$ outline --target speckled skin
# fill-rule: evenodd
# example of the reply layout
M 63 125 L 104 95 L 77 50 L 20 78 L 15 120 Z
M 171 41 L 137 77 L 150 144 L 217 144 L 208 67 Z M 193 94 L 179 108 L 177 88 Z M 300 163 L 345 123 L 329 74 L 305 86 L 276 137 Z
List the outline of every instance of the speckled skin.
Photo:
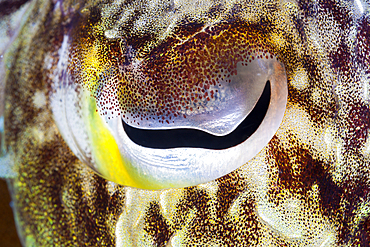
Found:
M 180 21 L 191 22 L 192 18 L 205 21 L 227 20 L 238 15 L 246 21 L 250 27 L 268 36 L 276 53 L 285 65 L 288 79 L 288 103 L 281 127 L 266 147 L 253 159 L 237 170 L 209 183 L 189 188 L 149 191 L 121 186 L 105 180 L 94 173 L 73 154 L 62 138 L 54 122 L 49 104 L 49 98 L 54 68 L 58 61 L 58 52 L 64 35 L 70 35 L 73 28 L 85 18 L 104 12 L 105 18 L 114 18 L 114 11 L 98 1 L 61 1 L 33 0 L 24 16 L 25 22 L 17 37 L 8 48 L 4 58 L 5 70 L 5 133 L 8 152 L 14 154 L 14 169 L 16 176 L 8 181 L 15 207 L 15 214 L 20 238 L 25 246 L 265 246 L 370 246 L 370 193 L 369 172 L 370 150 L 370 113 L 369 109 L 370 85 L 370 18 L 367 3 L 360 8 L 354 3 L 335 1 L 239 1 L 195 6 L 192 0 L 183 6 L 180 1 L 170 4 L 154 2 L 148 5 L 146 1 L 129 1 L 121 5 L 122 12 L 132 10 L 134 14 L 119 22 L 129 42 L 143 48 L 149 46 L 158 47 L 172 35 L 164 32 L 169 25 L 168 13 L 176 9 Z M 156 21 L 138 24 L 145 17 L 156 16 Z

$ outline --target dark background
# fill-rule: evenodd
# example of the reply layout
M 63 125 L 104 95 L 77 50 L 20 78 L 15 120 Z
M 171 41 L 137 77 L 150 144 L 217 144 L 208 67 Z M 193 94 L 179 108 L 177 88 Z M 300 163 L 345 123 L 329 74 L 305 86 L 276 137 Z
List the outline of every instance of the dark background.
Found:
M 16 231 L 15 224 L 13 217 L 13 213 L 11 208 L 9 204 L 11 200 L 10 197 L 8 190 L 7 185 L 5 181 L 0 179 L 0 246 L 3 247 L 21 247 L 21 243 L 20 242 Z

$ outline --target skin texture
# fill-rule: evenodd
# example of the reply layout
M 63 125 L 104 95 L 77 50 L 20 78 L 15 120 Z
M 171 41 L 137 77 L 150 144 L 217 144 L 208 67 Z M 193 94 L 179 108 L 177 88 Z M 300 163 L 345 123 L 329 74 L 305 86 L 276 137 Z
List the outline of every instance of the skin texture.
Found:
M 4 52 L 2 80 L 5 84 L 5 138 L 7 150 L 12 162 L 13 175 L 7 178 L 14 205 L 14 210 L 19 236 L 24 246 L 203 246 L 368 246 L 370 241 L 370 195 L 369 172 L 370 150 L 370 113 L 369 109 L 370 83 L 370 18 L 366 2 L 360 8 L 357 2 L 323 1 L 269 1 L 201 2 L 192 1 L 168 3 L 160 2 L 130 1 L 118 4 L 96 1 L 57 1 L 35 0 L 27 3 L 22 25 Z M 52 115 L 49 98 L 55 78 L 63 37 L 68 36 L 77 42 L 82 29 L 93 22 L 104 28 L 120 27 L 119 34 L 138 52 L 133 56 L 144 57 L 154 50 L 169 50 L 177 41 L 173 34 L 177 33 L 187 39 L 206 23 L 225 28 L 224 22 L 233 25 L 244 25 L 246 32 L 265 36 L 270 48 L 285 65 L 288 81 L 288 102 L 282 124 L 273 138 L 254 158 L 235 171 L 209 183 L 187 188 L 157 191 L 143 190 L 117 185 L 102 178 L 93 172 L 73 154 L 59 132 Z M 117 13 L 131 13 L 117 19 Z M 2 14 L 8 16 L 12 9 Z M 142 22 L 153 17 L 153 21 Z

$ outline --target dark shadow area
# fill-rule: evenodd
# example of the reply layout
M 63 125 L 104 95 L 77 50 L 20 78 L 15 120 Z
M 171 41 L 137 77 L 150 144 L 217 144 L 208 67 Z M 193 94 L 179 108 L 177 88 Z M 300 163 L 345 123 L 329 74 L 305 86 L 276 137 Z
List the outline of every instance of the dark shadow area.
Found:
M 11 200 L 7 187 L 7 185 L 5 181 L 0 179 L 0 193 L 1 197 L 0 204 L 0 246 L 4 246 L 21 247 L 21 244 L 17 234 L 12 210 L 9 204 Z

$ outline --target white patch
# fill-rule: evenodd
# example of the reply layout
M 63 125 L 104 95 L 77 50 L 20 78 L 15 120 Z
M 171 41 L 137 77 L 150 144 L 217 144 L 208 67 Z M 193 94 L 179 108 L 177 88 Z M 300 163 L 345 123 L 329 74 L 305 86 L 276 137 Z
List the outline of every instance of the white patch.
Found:
M 121 247 L 122 246 L 133 246 L 133 243 L 126 225 L 125 222 L 125 217 L 124 217 L 120 216 L 116 224 L 115 230 L 116 229 L 115 233 L 116 237 L 116 242 L 115 246 Z M 122 217 L 122 219 L 120 218 Z
M 325 130 L 324 136 L 324 140 L 326 144 L 326 148 L 327 152 L 329 152 L 335 149 L 335 142 L 336 144 L 335 137 L 335 129 L 330 126 L 328 126 Z
M 107 181 L 107 189 L 110 196 L 113 196 L 116 191 L 117 191 L 118 185 L 116 183 L 109 181 Z
M 159 197 L 159 203 L 163 217 L 170 221 L 176 216 L 176 210 L 177 210 L 176 206 L 182 197 L 184 190 L 180 190 L 170 189 L 168 190 L 163 190 Z
M 362 78 L 363 84 L 362 84 L 363 86 L 363 98 L 365 102 L 369 102 L 370 92 L 370 76 L 363 76 L 363 80 Z
M 244 165 L 240 171 L 239 176 L 240 176 L 247 181 L 249 189 L 258 195 L 263 194 L 268 188 L 270 181 L 270 174 L 269 169 L 275 166 L 274 161 L 268 162 L 266 161 L 267 153 L 265 148 L 256 156 L 251 160 Z
M 27 128 L 26 133 L 26 135 L 30 135 L 33 139 L 37 145 L 44 145 L 44 142 L 48 142 L 53 140 L 55 136 L 57 129 L 53 126 L 45 127 L 44 123 L 50 119 L 49 113 L 46 111 L 42 111 L 42 112 L 38 114 L 35 124 Z
M 43 64 L 45 69 L 48 70 L 50 70 L 52 68 L 53 62 L 53 58 L 51 54 L 52 53 L 47 53 L 45 56 Z
M 111 29 L 110 30 L 106 30 L 104 33 L 105 37 L 108 39 L 113 39 L 118 38 L 120 37 L 117 30 Z
M 308 77 L 306 72 L 304 69 L 300 68 L 294 73 L 292 82 L 291 82 L 294 87 L 299 90 L 303 90 L 307 88 L 308 86 Z
M 145 215 L 151 202 L 157 201 L 158 203 L 159 199 L 160 191 L 156 192 L 154 191 L 144 190 L 134 189 L 136 188 L 125 187 L 125 209 L 119 217 L 115 228 L 116 242 L 116 246 L 153 246 L 154 244 L 151 237 L 146 233 L 144 229 L 145 219 Z
M 36 108 L 41 108 L 45 107 L 47 102 L 45 93 L 41 91 L 36 91 L 33 97 L 33 103 Z
M 335 246 L 336 240 L 335 234 L 331 232 L 327 231 L 328 232 L 330 233 L 327 236 L 323 235 L 323 239 L 324 239 L 320 246 L 320 247 L 324 247 Z
M 360 0 L 355 0 L 356 5 L 359 12 L 362 14 L 364 13 L 364 8 Z
M 244 206 L 245 207 L 244 203 L 251 198 L 251 194 L 249 190 L 245 190 L 245 191 L 238 195 L 238 196 L 233 202 L 229 208 L 228 211 L 228 217 L 230 217 L 232 221 L 239 221 L 240 213 L 244 211 L 245 210 Z
M 333 16 L 329 14 L 324 14 L 320 13 L 311 23 L 310 21 L 310 26 L 307 31 L 307 36 L 309 40 L 310 46 L 323 48 L 327 53 L 329 53 L 337 49 L 339 44 L 340 44 L 339 39 L 341 36 L 341 31 L 340 26 Z
M 362 152 L 365 157 L 370 157 L 370 133 L 368 133 L 368 135 L 366 139 L 366 141 L 362 149 Z
M 300 199 L 294 195 L 290 194 L 278 203 L 271 202 L 271 198 L 268 197 L 262 198 L 256 203 L 256 211 L 257 215 L 266 226 L 271 230 L 286 239 L 299 243 L 299 246 L 332 246 L 335 242 L 335 236 L 334 228 L 328 219 L 320 215 L 319 205 L 312 204 Z M 309 194 L 318 194 L 313 185 L 313 187 Z
M 348 169 L 348 167 L 344 164 L 345 162 L 343 158 L 345 157 L 343 154 L 345 149 L 343 141 L 342 141 L 338 139 L 337 140 L 334 144 L 335 150 L 335 155 L 334 172 L 332 172 L 332 176 L 333 181 L 337 183 L 337 184 L 342 182 L 344 177 L 346 173 L 346 169 Z
M 35 140 L 37 140 L 37 144 L 38 143 L 42 144 L 43 143 L 45 138 L 44 134 L 44 130 L 39 128 L 38 125 L 37 127 L 33 127 L 31 130 L 32 135 Z
M 299 239 L 303 237 L 303 229 L 301 225 L 297 222 L 300 217 L 301 211 L 299 207 L 300 202 L 294 199 L 285 201 L 279 205 L 274 204 L 265 200 L 258 202 L 256 208 L 258 215 L 262 220 L 266 224 L 272 229 L 276 231 L 283 236 L 289 239 Z
M 308 147 L 311 147 L 311 151 L 316 155 L 323 158 L 327 158 L 329 153 L 320 151 L 325 149 L 327 145 L 324 140 L 324 136 L 325 132 L 323 126 L 318 126 L 314 124 L 309 114 L 301 107 L 294 105 L 288 105 L 285 114 L 284 119 L 277 133 L 276 133 L 281 142 L 282 145 L 290 143 L 289 136 L 290 133 L 294 132 L 300 143 Z

